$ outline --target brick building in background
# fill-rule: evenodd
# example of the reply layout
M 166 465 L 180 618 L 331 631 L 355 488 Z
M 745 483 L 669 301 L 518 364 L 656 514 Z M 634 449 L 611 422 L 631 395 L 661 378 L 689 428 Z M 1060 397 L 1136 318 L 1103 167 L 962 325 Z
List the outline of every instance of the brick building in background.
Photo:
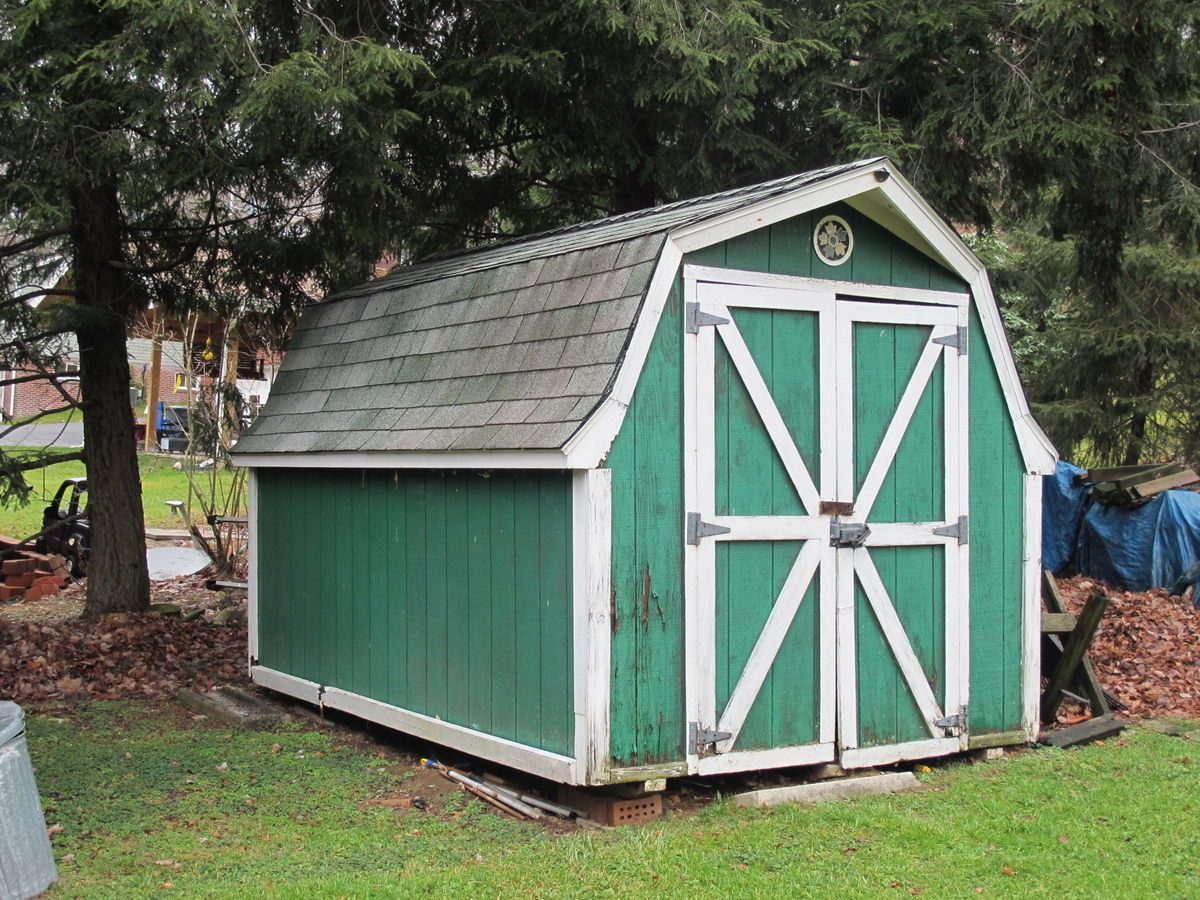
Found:
M 150 336 L 133 336 L 127 342 L 131 381 L 131 401 L 139 422 L 145 422 L 147 410 L 152 420 L 156 419 L 159 401 L 166 406 L 184 406 L 189 400 L 188 369 L 193 373 L 190 390 L 195 392 L 202 383 L 210 384 L 218 374 L 221 346 L 214 348 L 208 337 L 193 345 L 190 357 L 182 340 L 161 340 L 161 360 L 157 396 L 154 403 L 146 403 L 151 386 L 154 342 Z M 278 354 L 251 346 L 243 340 L 237 344 L 236 385 L 252 418 L 266 399 L 280 358 Z M 63 396 L 47 379 L 40 379 L 0 387 L 0 409 L 7 420 L 23 419 L 40 412 L 64 407 Z M 73 399 L 78 399 L 78 353 L 74 336 L 65 339 L 55 368 L 57 381 Z M 35 374 L 32 370 L 10 370 L 4 374 L 4 380 Z M 215 360 L 207 365 L 203 358 L 207 348 Z

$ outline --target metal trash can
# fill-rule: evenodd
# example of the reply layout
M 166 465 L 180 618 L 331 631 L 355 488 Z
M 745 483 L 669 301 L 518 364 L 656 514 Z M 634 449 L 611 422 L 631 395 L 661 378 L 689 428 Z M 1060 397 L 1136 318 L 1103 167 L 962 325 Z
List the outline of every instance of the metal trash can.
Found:
M 0 900 L 24 900 L 44 892 L 58 877 L 26 742 L 23 710 L 12 701 L 0 701 Z

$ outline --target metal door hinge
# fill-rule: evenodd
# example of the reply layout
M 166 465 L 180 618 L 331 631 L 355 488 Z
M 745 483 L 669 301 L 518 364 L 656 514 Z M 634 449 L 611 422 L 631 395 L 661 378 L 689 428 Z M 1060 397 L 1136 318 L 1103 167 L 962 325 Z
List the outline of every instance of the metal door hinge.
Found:
M 933 338 L 932 343 L 954 348 L 961 355 L 966 355 L 968 348 L 968 328 L 965 326 L 957 326 L 954 334 L 936 338 Z
M 699 545 L 701 538 L 730 533 L 731 529 L 727 527 L 705 522 L 699 513 L 689 512 L 687 518 L 687 544 L 692 545 Z
M 710 748 L 718 742 L 728 740 L 734 736 L 730 733 L 700 726 L 699 722 L 689 722 L 689 743 L 688 747 L 690 755 L 699 755 L 704 748 Z
M 933 534 L 940 536 L 955 538 L 959 546 L 967 545 L 969 542 L 969 516 L 963 515 L 958 517 L 957 523 L 950 525 L 939 527 L 933 529 Z
M 936 721 L 934 724 L 948 733 L 955 736 L 960 735 L 966 731 L 968 722 L 967 707 L 962 706 L 958 712 L 944 717 Z
M 830 521 L 830 545 L 836 547 L 862 547 L 871 532 L 870 526 L 865 523 L 841 523 L 836 518 Z
M 690 302 L 686 304 L 686 320 L 685 329 L 687 333 L 697 334 L 702 326 L 715 326 L 729 323 L 729 319 L 705 312 L 700 309 L 700 303 Z

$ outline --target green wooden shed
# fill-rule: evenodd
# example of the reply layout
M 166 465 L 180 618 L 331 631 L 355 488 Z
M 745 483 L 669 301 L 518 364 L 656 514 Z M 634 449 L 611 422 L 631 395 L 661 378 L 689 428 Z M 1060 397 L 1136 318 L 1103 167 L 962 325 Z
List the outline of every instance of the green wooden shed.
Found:
M 1055 452 L 1030 415 L 985 268 L 886 159 L 871 159 L 518 239 L 403 268 L 305 311 L 263 413 L 235 447 L 235 462 L 250 469 L 250 673 L 257 684 L 564 783 L 599 784 L 839 761 L 847 769 L 1029 740 L 1037 730 L 1041 475 L 1052 471 Z

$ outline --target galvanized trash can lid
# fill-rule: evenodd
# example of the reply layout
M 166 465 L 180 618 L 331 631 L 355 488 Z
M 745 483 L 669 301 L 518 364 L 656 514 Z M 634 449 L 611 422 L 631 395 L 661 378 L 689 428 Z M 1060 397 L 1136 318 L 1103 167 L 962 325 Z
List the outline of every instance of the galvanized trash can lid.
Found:
M 0 748 L 24 732 L 24 712 L 19 705 L 11 701 L 0 701 Z

